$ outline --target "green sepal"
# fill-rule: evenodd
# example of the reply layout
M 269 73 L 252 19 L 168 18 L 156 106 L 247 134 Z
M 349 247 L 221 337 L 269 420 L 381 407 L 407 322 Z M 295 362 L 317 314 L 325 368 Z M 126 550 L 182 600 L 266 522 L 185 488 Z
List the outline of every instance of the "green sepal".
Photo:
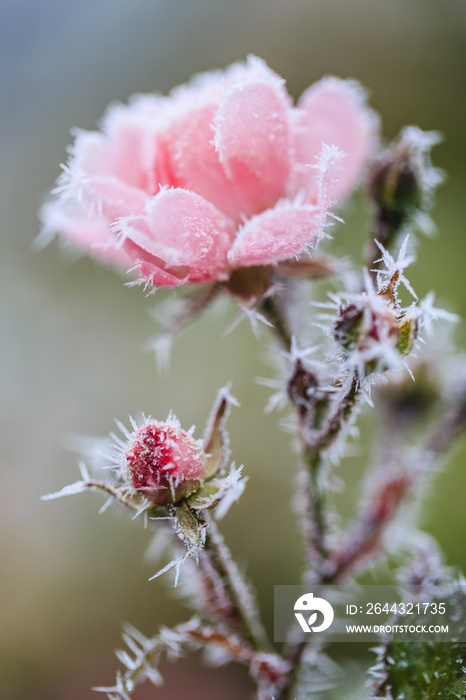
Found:
M 203 484 L 198 491 L 191 495 L 186 501 L 190 508 L 197 510 L 203 510 L 212 508 L 218 503 L 224 492 L 224 485 L 222 479 L 211 479 Z
M 202 547 L 204 542 L 206 523 L 193 512 L 184 500 L 179 505 L 170 507 L 169 512 L 175 519 L 175 530 L 182 541 L 191 549 L 198 552 Z
M 226 387 L 220 391 L 210 420 L 204 438 L 204 450 L 207 456 L 205 476 L 206 480 L 210 479 L 218 473 L 222 473 L 224 471 L 230 455 L 229 444 L 229 438 L 224 426 L 229 414 L 231 405 L 235 401 L 231 396 L 229 392 L 229 387 Z
M 399 338 L 397 348 L 401 355 L 404 356 L 408 355 L 412 350 L 418 334 L 418 324 L 417 319 L 410 317 L 412 318 L 402 318 L 399 324 Z

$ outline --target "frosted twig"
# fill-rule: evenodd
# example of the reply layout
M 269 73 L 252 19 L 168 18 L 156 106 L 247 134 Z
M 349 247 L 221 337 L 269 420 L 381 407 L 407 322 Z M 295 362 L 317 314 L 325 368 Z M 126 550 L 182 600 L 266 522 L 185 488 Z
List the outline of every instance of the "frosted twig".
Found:
M 251 590 L 233 559 L 215 523 L 211 519 L 207 530 L 205 547 L 200 560 L 200 567 L 208 578 L 210 574 L 209 568 L 203 567 L 204 557 L 208 559 L 210 565 L 217 575 L 222 587 L 213 594 L 218 598 L 226 597 L 229 602 L 234 626 L 237 632 L 243 636 L 255 649 L 260 650 L 268 649 L 269 645 L 265 632 L 260 621 L 257 605 Z M 224 606 L 224 599 L 217 601 Z

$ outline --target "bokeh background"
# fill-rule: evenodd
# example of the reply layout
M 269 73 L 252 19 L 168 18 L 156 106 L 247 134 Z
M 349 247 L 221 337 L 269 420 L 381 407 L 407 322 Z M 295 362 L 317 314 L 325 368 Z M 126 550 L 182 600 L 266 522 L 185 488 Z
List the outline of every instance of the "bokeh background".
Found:
M 195 324 L 174 349 L 171 376 L 158 376 L 152 355 L 140 349 L 157 328 L 149 313 L 155 302 L 137 289 L 124 288 L 121 278 L 85 259 L 71 262 L 53 245 L 39 254 L 31 251 L 31 242 L 40 228 L 35 213 L 58 175 L 72 125 L 92 129 L 110 100 L 125 100 L 132 92 L 167 91 L 199 71 L 223 67 L 254 52 L 285 78 L 294 97 L 323 74 L 357 77 L 371 91 L 371 103 L 382 115 L 385 136 L 393 137 L 406 122 L 445 133 L 445 143 L 435 149 L 434 162 L 448 172 L 448 180 L 439 192 L 435 216 L 440 234 L 425 243 L 411 278 L 420 296 L 433 288 L 440 303 L 466 317 L 465 273 L 466 107 L 464 92 L 466 65 L 466 4 L 461 0 L 162 0 L 0 0 L 1 143 L 0 404 L 0 696 L 6 700 L 83 700 L 96 696 L 89 687 L 112 682 L 117 663 L 111 650 L 120 645 L 120 622 L 129 621 L 149 634 L 159 626 L 183 619 L 184 611 L 167 593 L 164 581 L 147 582 L 157 566 L 143 558 L 150 535 L 117 511 L 98 516 L 101 499 L 93 494 L 44 503 L 38 497 L 77 479 L 76 458 L 62 446 L 67 433 L 105 435 L 113 426 L 112 419 L 143 411 L 162 418 L 174 407 L 183 424 L 203 426 L 216 390 L 230 379 L 242 406 L 230 419 L 234 458 L 245 463 L 251 481 L 241 503 L 231 510 L 222 528 L 255 584 L 270 627 L 273 584 L 296 583 L 299 572 L 299 540 L 288 509 L 294 463 L 288 436 L 276 429 L 277 417 L 261 413 L 268 393 L 252 382 L 254 376 L 271 374 L 261 347 L 245 323 L 226 338 L 221 334 L 235 313 L 227 304 Z M 438 537 L 449 563 L 466 569 L 465 442 L 437 481 L 422 518 L 425 528 Z M 197 658 L 167 669 L 167 685 L 162 691 L 143 687 L 136 698 L 244 698 L 250 690 L 245 672 L 227 668 L 206 673 Z M 345 215 L 349 222 L 337 230 L 343 250 L 360 251 L 365 235 L 364 220 L 350 208 Z M 464 349 L 464 325 L 457 333 Z

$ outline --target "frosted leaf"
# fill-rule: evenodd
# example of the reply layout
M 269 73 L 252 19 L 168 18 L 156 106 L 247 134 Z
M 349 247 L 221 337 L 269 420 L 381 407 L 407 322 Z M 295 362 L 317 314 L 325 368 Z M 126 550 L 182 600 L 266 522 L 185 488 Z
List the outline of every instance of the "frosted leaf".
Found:
M 261 313 L 252 307 L 237 301 L 238 306 L 240 309 L 235 318 L 226 328 L 223 335 L 226 336 L 229 334 L 246 318 L 249 322 L 252 330 L 255 337 L 258 338 L 260 333 L 259 326 L 259 322 L 269 327 L 273 328 L 273 324 Z
M 291 345 L 290 350 L 286 352 L 284 350 L 281 354 L 288 362 L 292 367 L 297 363 L 295 362 L 306 360 L 309 356 L 313 354 L 320 349 L 319 345 L 312 346 L 303 348 L 299 348 L 298 342 L 295 335 L 292 335 L 291 341 Z
M 72 495 L 85 492 L 88 488 L 88 484 L 87 481 L 78 481 L 66 486 L 59 491 L 47 495 L 41 496 L 41 500 L 50 500 L 58 498 L 65 496 Z
M 288 396 L 286 391 L 284 388 L 284 380 L 280 379 L 273 379 L 261 377 L 255 378 L 255 383 L 275 390 L 273 394 L 271 394 L 264 409 L 264 413 L 268 414 L 276 410 L 283 410 L 288 404 Z
M 216 519 L 219 520 L 225 516 L 233 503 L 238 501 L 244 491 L 249 477 L 241 477 L 243 466 L 236 468 L 234 463 L 232 463 L 229 475 L 222 479 L 223 484 L 222 485 L 223 495 L 220 496 L 220 503 L 216 506 L 215 515 Z
M 459 316 L 447 311 L 434 306 L 435 297 L 434 293 L 430 292 L 426 296 L 421 302 L 419 307 L 421 323 L 422 328 L 425 328 L 428 336 L 432 335 L 432 321 L 445 320 L 452 323 L 455 323 L 459 321 Z
M 380 259 L 374 262 L 383 262 L 386 269 L 382 270 L 376 269 L 378 284 L 379 293 L 384 287 L 383 277 L 387 277 L 389 281 L 396 275 L 397 278 L 393 290 L 395 294 L 400 283 L 403 283 L 406 288 L 417 301 L 418 297 L 404 274 L 404 270 L 416 260 L 415 255 L 407 256 L 406 251 L 409 239 L 409 234 L 405 236 L 402 243 L 396 261 L 393 257 L 377 239 L 373 240 L 383 255 Z
M 206 475 L 206 480 L 217 474 L 222 474 L 230 457 L 229 438 L 225 425 L 230 413 L 231 406 L 239 406 L 239 402 L 231 395 L 231 388 L 232 384 L 229 383 L 218 392 L 213 409 L 207 423 L 203 438 L 204 450 L 207 454 Z

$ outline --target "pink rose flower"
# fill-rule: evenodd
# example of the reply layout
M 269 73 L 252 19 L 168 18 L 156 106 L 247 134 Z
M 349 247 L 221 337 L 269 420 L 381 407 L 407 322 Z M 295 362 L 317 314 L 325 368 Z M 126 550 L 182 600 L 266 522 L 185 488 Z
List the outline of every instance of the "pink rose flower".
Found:
M 124 267 L 136 267 L 145 281 L 154 286 L 176 286 L 190 283 L 227 282 L 236 269 L 269 266 L 291 259 L 314 247 L 323 236 L 328 211 L 333 198 L 342 204 L 358 183 L 377 144 L 378 118 L 365 104 L 363 91 L 355 82 L 328 77 L 308 88 L 294 107 L 281 78 L 260 59 L 252 56 L 244 63 L 234 64 L 224 71 L 201 74 L 186 85 L 174 89 L 168 97 L 156 95 L 135 95 L 128 105 L 111 104 L 98 132 L 76 131 L 70 159 L 58 184 L 56 198 L 43 207 L 44 233 L 59 232 L 63 238 L 102 261 Z

